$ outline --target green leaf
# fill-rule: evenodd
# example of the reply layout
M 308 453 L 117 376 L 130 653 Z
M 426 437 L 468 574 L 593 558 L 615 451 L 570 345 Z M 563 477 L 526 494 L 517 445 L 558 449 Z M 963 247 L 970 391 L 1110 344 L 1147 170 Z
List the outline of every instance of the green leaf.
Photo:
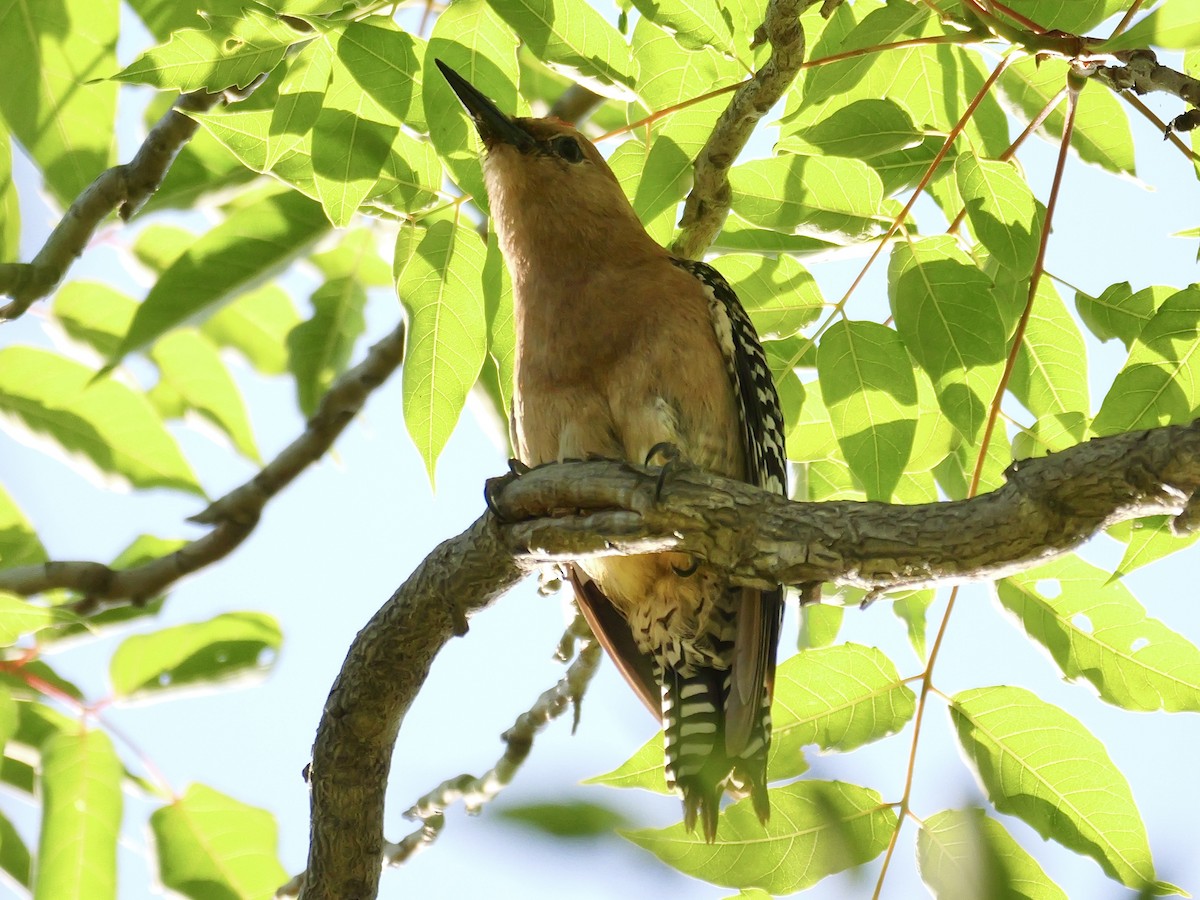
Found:
M 215 93 L 233 86 L 245 89 L 259 76 L 272 70 L 283 58 L 288 46 L 304 38 L 279 18 L 252 7 L 240 18 L 211 15 L 205 17 L 208 28 L 196 29 L 186 28 L 173 32 L 168 42 L 144 52 L 138 59 L 111 78 L 117 81 L 149 85 L 160 90 L 171 89 L 188 92 L 204 89 Z
M 776 677 L 775 700 L 772 713 L 773 731 L 770 778 L 786 777 L 788 761 L 804 746 L 814 744 L 826 751 L 846 752 L 899 731 L 915 713 L 915 695 L 901 680 L 891 661 L 879 649 L 849 643 L 806 650 L 779 664 Z
M 127 332 L 137 309 L 137 301 L 105 283 L 79 280 L 69 282 L 55 293 L 52 310 L 53 314 L 68 336 L 92 348 L 105 359 L 114 352 Z
M 29 851 L 20 835 L 7 817 L 0 813 L 0 871 L 5 872 L 14 883 L 26 889 L 31 888 L 31 857 Z
M 269 109 L 255 106 L 258 90 L 247 103 L 241 103 L 212 112 L 193 114 L 211 136 L 251 170 L 258 172 L 274 172 L 282 177 L 285 170 L 291 183 L 311 197 L 315 192 L 312 168 L 312 128 L 320 111 L 330 83 L 333 51 L 328 41 L 319 40 L 306 46 L 292 59 L 285 62 L 276 102 Z
M 672 34 L 679 44 L 689 49 L 698 49 L 702 47 L 713 47 L 723 52 L 735 52 L 731 28 L 722 6 L 715 0 L 633 0 L 633 4 L 645 19 L 653 22 Z M 635 54 L 635 60 L 641 59 Z
M 187 406 L 215 425 L 228 436 L 239 453 L 258 464 L 262 461 L 255 443 L 250 423 L 240 390 L 220 357 L 216 346 L 197 330 L 179 329 L 164 336 L 152 348 L 150 358 L 159 369 L 162 379 L 178 393 Z
M 329 386 L 347 367 L 355 344 L 365 328 L 364 310 L 367 298 L 362 286 L 352 277 L 338 277 L 325 282 L 310 296 L 314 312 L 310 319 L 295 326 L 287 336 L 288 365 L 296 380 L 298 405 L 306 417 L 312 416 Z
M 936 592 L 932 589 L 890 592 L 888 598 L 893 598 L 891 607 L 894 614 L 906 624 L 909 640 L 918 658 L 922 660 L 926 660 L 927 620 L 927 611 L 936 598 Z
M 950 236 L 911 240 L 895 246 L 889 269 L 889 295 L 897 329 L 907 349 L 932 379 L 941 408 L 964 437 L 972 442 L 981 429 L 998 384 L 1006 352 L 1008 332 L 1004 314 L 990 279 L 970 261 Z
M 301 321 L 291 298 L 283 288 L 276 284 L 270 284 L 243 294 L 222 308 L 201 326 L 201 333 L 219 346 L 233 348 L 243 355 L 257 371 L 265 375 L 277 375 L 288 371 L 287 336 Z
M 267 278 L 307 252 L 311 244 L 326 232 L 330 224 L 318 204 L 295 192 L 285 191 L 259 197 L 258 201 L 232 212 L 227 219 L 196 240 L 192 247 L 163 273 L 138 309 L 129 330 L 110 362 L 114 363 L 128 353 L 138 350 L 187 320 L 204 314 Z
M 110 378 L 93 382 L 92 370 L 51 352 L 20 346 L 0 349 L 0 408 L 7 428 L 49 447 L 85 472 L 99 473 L 107 480 L 140 488 L 167 487 L 204 495 L 177 444 L 142 394 Z
M 142 214 L 168 209 L 195 209 L 204 199 L 225 193 L 254 179 L 256 173 L 247 167 L 205 128 L 197 131 L 178 153 L 158 188 L 143 207 Z M 148 130 L 170 111 L 175 97 L 165 91 L 154 96 L 146 109 L 145 121 Z M 243 108 L 241 102 L 234 107 Z
M 1146 833 L 1126 780 L 1101 743 L 1074 718 L 1022 688 L 990 687 L 963 691 L 952 698 L 950 713 L 962 747 L 988 796 L 1000 812 L 1018 816 L 1041 835 L 1096 860 L 1110 876 L 1133 888 L 1157 887 Z
M 500 818 L 538 832 L 558 838 L 595 838 L 611 835 L 615 829 L 629 825 L 627 817 L 610 807 L 595 803 L 576 800 L 550 803 L 535 803 L 516 806 L 503 806 L 496 811 Z
M 1101 45 L 1104 52 L 1147 47 L 1151 45 L 1160 47 L 1191 50 L 1200 44 L 1200 11 L 1195 4 L 1175 0 L 1160 6 L 1123 33 Z
M 134 635 L 123 641 L 111 657 L 109 674 L 116 697 L 127 697 L 200 684 L 222 681 L 249 674 L 260 674 L 269 669 L 282 642 L 282 634 L 274 618 L 263 613 L 241 612 L 223 614 L 206 621 L 171 627 L 148 634 Z
M 404 415 L 408 429 L 426 465 L 432 484 L 437 460 L 458 419 L 470 389 L 479 374 L 487 349 L 487 321 L 481 284 L 486 261 L 486 248 L 473 230 L 442 219 L 423 231 L 408 226 L 398 233 L 394 262 L 397 292 L 410 322 L 403 376 Z
M 529 106 L 519 97 L 516 87 L 519 77 L 517 58 L 517 41 L 508 25 L 484 0 L 456 0 L 436 19 L 425 56 L 425 69 L 435 71 L 432 60 L 441 59 L 489 98 L 503 111 L 518 115 L 526 114 Z M 453 179 L 485 213 L 488 208 L 480 161 L 484 147 L 473 125 L 448 83 L 440 74 L 424 81 L 422 101 L 431 141 Z
M 871 11 L 845 33 L 830 31 L 825 35 L 825 39 L 814 46 L 811 59 L 819 60 L 835 53 L 871 48 L 907 37 L 919 36 L 932 19 L 928 9 L 900 4 L 891 3 Z M 885 54 L 868 53 L 861 56 L 822 65 L 807 75 L 803 84 L 803 106 L 812 106 L 837 96 L 849 98 L 855 96 L 851 93 L 875 67 L 892 62 Z M 904 68 L 905 59 L 897 68 Z M 875 93 L 875 99 L 883 93 Z
M 1071 145 L 1083 160 L 1119 174 L 1135 174 L 1134 147 L 1127 116 L 1119 100 L 1105 86 L 1088 84 L 1079 96 Z M 1028 56 L 1009 66 L 1001 76 L 998 83 L 1004 96 L 1019 110 L 1018 114 L 1026 121 L 1036 117 L 1055 95 L 1065 87 L 1069 66 L 1065 61 L 1053 59 L 1038 60 Z M 1065 101 L 1059 103 L 1042 125 L 1042 132 L 1057 144 L 1061 138 L 1065 119 Z
M 0 486 L 0 569 L 37 564 L 47 561 L 46 552 L 32 524 L 17 505 L 1 483 Z
M 862 161 L 854 159 L 792 156 L 750 161 L 733 167 L 729 174 L 733 197 L 733 207 L 739 215 L 754 225 L 787 232 L 799 228 L 819 236 L 856 240 L 881 233 L 888 226 L 883 211 L 883 191 L 878 176 Z
M 329 86 L 312 128 L 312 164 L 316 193 L 332 223 L 337 227 L 345 227 L 375 186 L 400 130 L 400 121 L 374 97 L 367 87 L 373 79 L 378 79 L 379 43 L 370 34 L 404 36 L 388 29 L 363 24 L 341 33 L 335 32 L 325 35 L 334 50 Z M 406 46 L 411 55 L 411 39 Z
M 139 232 L 132 245 L 131 249 L 135 257 L 157 275 L 161 275 L 172 264 L 195 242 L 198 236 L 192 231 L 178 226 L 156 223 L 152 223 Z
M 801 133 L 790 134 L 778 143 L 775 151 L 805 155 L 826 155 L 867 159 L 920 145 L 924 139 L 924 133 L 916 127 L 907 111 L 890 99 L 862 98 L 836 109 L 827 117 L 808 127 Z
M 1022 404 L 1039 418 L 1058 414 L 1079 413 L 1080 428 L 1075 437 L 1077 442 L 1083 439 L 1082 418 L 1091 411 L 1087 374 L 1087 348 L 1079 328 L 1049 278 L 1042 278 L 1039 283 L 1022 344 L 1013 368 L 1008 389 Z
M 791 256 L 781 255 L 774 257 L 745 253 L 719 256 L 709 260 L 725 277 L 735 290 L 742 304 L 752 318 L 759 336 L 765 341 L 772 341 L 799 333 L 802 328 L 816 320 L 825 304 L 817 282 L 807 270 Z
M 1066 894 L 1053 882 L 1033 857 L 1022 848 L 998 821 L 985 815 L 982 810 L 973 808 L 964 810 L 945 810 L 925 819 L 917 835 L 917 858 L 922 878 L 939 900 L 958 900 L 967 896 L 984 900 L 1067 900 Z
M 15 261 L 19 257 L 20 234 L 20 210 L 18 193 L 12 177 L 12 168 L 11 143 L 2 119 L 0 119 L 0 262 Z
M 1064 3 L 1059 0 L 1010 0 L 1009 6 L 1046 29 L 1057 29 L 1076 34 L 1084 34 L 1099 25 L 1107 18 L 1129 7 L 1129 0 L 1074 0 Z
M 843 621 L 845 610 L 843 606 L 824 602 L 805 603 L 800 606 L 800 622 L 798 640 L 798 647 L 801 651 L 831 646 L 836 639 Z
M 1100 436 L 1167 424 L 1191 421 L 1200 405 L 1200 286 L 1194 286 L 1178 292 L 1165 300 L 1132 345 L 1127 362 L 1114 381 L 1093 423 L 1093 431 Z
M 930 138 L 929 159 L 981 90 L 988 74 L 975 52 L 947 45 L 921 45 L 869 53 L 857 58 L 820 65 L 805 75 L 802 94 L 792 93 L 781 131 L 784 139 L 801 138 L 840 109 L 860 101 L 886 98 L 900 107 Z M 851 50 L 872 48 L 898 40 L 943 37 L 948 31 L 927 6 L 891 3 L 872 11 L 845 36 L 831 25 L 812 52 L 813 61 Z M 967 141 L 984 156 L 997 157 L 1009 146 L 1007 121 L 1002 109 L 989 91 L 964 127 Z M 925 144 L 916 144 L 909 149 L 869 158 L 873 166 L 894 155 L 920 150 Z M 892 177 L 888 192 L 896 190 L 896 179 Z
M 832 424 L 844 457 L 855 475 L 864 485 L 868 499 L 886 501 L 890 499 L 909 461 L 916 429 L 917 389 L 908 355 L 897 333 L 890 328 L 875 323 L 838 320 L 826 331 L 818 348 L 817 363 L 822 395 L 829 410 Z
M 1193 532 L 1185 534 L 1176 534 L 1172 528 L 1170 516 L 1153 516 L 1127 523 L 1129 527 L 1126 551 L 1121 561 L 1113 573 L 1114 577 L 1122 577 L 1142 567 L 1192 545 L 1200 538 L 1200 532 Z
M 665 795 L 674 793 L 667 787 L 664 770 L 665 756 L 662 732 L 660 731 L 634 752 L 632 756 L 615 769 L 610 772 L 584 779 L 583 784 L 595 784 L 618 788 L 638 788 Z
M 1026 181 L 1012 164 L 979 158 L 969 152 L 958 155 L 955 165 L 956 179 L 973 232 L 995 260 L 1023 277 L 1028 276 L 1037 254 L 1043 214 Z
M 116 897 L 116 857 L 122 810 L 121 782 L 124 770 L 107 735 L 99 731 L 62 732 L 49 739 L 41 748 L 40 785 L 43 798 L 43 813 L 33 894 L 38 898 L 102 900 Z
M 32 603 L 14 594 L 0 591 L 0 646 L 8 646 L 13 644 L 21 637 L 63 622 L 75 620 L 75 616 L 65 610 Z
M 624 836 L 677 870 L 715 884 L 737 888 L 758 887 L 775 894 L 793 893 L 814 884 L 828 876 L 871 860 L 885 849 L 896 824 L 896 816 L 876 792 L 856 785 L 835 782 L 802 781 L 769 791 L 773 816 L 765 828 L 759 823 L 747 798 L 728 807 L 722 812 L 717 844 L 707 844 L 701 835 L 687 833 L 681 823 L 664 829 L 622 832 Z
M 1130 591 L 1106 572 L 1071 555 L 997 582 L 996 589 L 999 601 L 1019 619 L 1028 634 L 1047 648 L 1067 679 L 1089 681 L 1105 701 L 1126 709 L 1141 711 L 1200 711 L 1200 650 L 1160 621 L 1149 617 Z
M 808 768 L 801 748 L 814 744 L 826 751 L 846 752 L 899 731 L 915 713 L 915 695 L 901 680 L 890 660 L 878 649 L 848 643 L 829 647 L 807 649 L 780 664 L 776 674 L 774 702 L 772 709 L 773 734 L 768 763 L 768 778 L 773 781 L 796 777 Z M 587 783 L 667 793 L 663 770 L 664 752 L 660 733 L 637 750 L 632 757 L 612 772 L 589 779 Z
M 542 61 L 559 71 L 566 71 L 590 88 L 606 96 L 623 97 L 634 84 L 629 48 L 619 33 L 593 8 L 583 0 L 490 0 L 493 8 Z
M 0 60 L 4 60 L 4 76 L 0 81 L 0 111 L 12 134 L 33 158 L 58 202 L 65 207 L 114 161 L 117 85 L 93 82 L 110 74 L 116 64 L 115 53 L 118 31 L 118 0 L 96 0 L 92 2 L 8 2 L 0 5 Z
M 273 816 L 265 810 L 246 805 L 207 786 L 193 783 L 179 800 L 154 812 L 149 819 L 157 854 L 158 872 L 166 887 L 194 900 L 213 900 L 238 897 L 248 900 L 269 900 L 288 877 L 277 857 L 277 827 Z
M 1165 299 L 1177 292 L 1177 288 L 1162 286 L 1153 286 L 1134 292 L 1127 281 L 1107 287 L 1098 298 L 1077 291 L 1075 298 L 1076 306 L 1081 318 L 1090 331 L 1103 342 L 1115 337 L 1120 339 L 1128 350 Z
M 504 262 L 495 230 L 489 229 L 482 284 L 487 323 L 488 353 L 495 367 L 501 403 L 500 410 L 507 415 L 511 409 L 512 392 L 514 388 L 516 343 L 513 296 L 511 278 Z
M 327 279 L 353 278 L 365 287 L 391 287 L 393 283 L 391 266 L 380 256 L 374 232 L 367 227 L 342 233 L 341 239 L 333 248 L 313 255 L 312 261 Z

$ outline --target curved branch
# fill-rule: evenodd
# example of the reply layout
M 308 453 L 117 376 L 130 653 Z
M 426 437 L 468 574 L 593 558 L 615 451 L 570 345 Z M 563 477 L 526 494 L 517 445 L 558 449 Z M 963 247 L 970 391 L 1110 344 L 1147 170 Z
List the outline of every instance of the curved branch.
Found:
M 82 561 L 54 561 L 0 571 L 0 589 L 28 597 L 55 588 L 69 588 L 85 595 L 74 607 L 78 613 L 91 613 L 104 606 L 141 602 L 160 593 L 176 580 L 215 562 L 233 551 L 253 530 L 266 504 L 311 464 L 321 458 L 363 406 L 368 398 L 399 366 L 404 356 L 405 328 L 403 322 L 370 349 L 361 363 L 341 375 L 327 391 L 304 431 L 249 481 L 227 493 L 189 521 L 214 526 L 213 530 L 170 554 L 129 569 L 117 570 L 101 563 Z
M 376 896 L 383 850 L 383 800 L 392 749 L 401 721 L 422 686 L 434 656 L 452 635 L 464 633 L 466 616 L 487 606 L 527 572 L 547 562 L 597 555 L 683 550 L 701 555 L 745 584 L 835 582 L 864 586 L 877 595 L 885 589 L 1000 577 L 1070 550 L 1111 523 L 1153 514 L 1173 514 L 1178 530 L 1189 530 L 1200 517 L 1200 422 L 1097 439 L 1048 457 L 1014 464 L 1002 489 L 970 500 L 909 506 L 870 502 L 794 503 L 750 486 L 691 469 L 676 470 L 656 500 L 658 472 L 615 462 L 588 462 L 546 466 L 496 484 L 491 496 L 504 525 L 490 512 L 429 555 L 356 638 L 330 694 L 316 738 L 312 768 L 312 837 L 303 900 Z
M 685 258 L 696 258 L 710 246 L 722 227 L 731 205 L 731 190 L 727 172 L 748 141 L 757 123 L 784 94 L 800 69 L 805 51 L 804 33 L 799 21 L 800 12 L 818 0 L 769 0 L 763 25 L 759 32 L 772 44 L 772 53 L 766 64 L 736 91 L 694 163 L 694 185 L 686 200 L 680 222 L 681 230 L 672 247 L 672 252 Z
M 31 263 L 0 263 L 0 294 L 12 297 L 11 302 L 0 308 L 0 321 L 18 318 L 36 301 L 50 294 L 64 278 L 71 265 L 82 253 L 103 220 L 116 209 L 125 221 L 134 215 L 161 184 L 176 156 L 197 130 L 198 122 L 185 113 L 206 111 L 215 105 L 224 94 L 199 91 L 182 95 L 154 126 L 131 161 L 106 169 L 74 200 Z

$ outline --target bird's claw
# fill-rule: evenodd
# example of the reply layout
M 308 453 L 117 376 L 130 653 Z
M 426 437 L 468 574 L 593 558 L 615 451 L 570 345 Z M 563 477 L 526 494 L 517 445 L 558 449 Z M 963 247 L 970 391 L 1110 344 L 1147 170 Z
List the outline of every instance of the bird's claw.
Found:
M 699 567 L 700 563 L 698 557 L 692 556 L 690 565 L 685 568 L 681 568 L 672 564 L 671 567 L 677 577 L 684 578 L 688 578 L 695 574 Z
M 661 458 L 662 461 L 655 488 L 655 502 L 661 500 L 662 492 L 667 478 L 674 468 L 682 462 L 682 455 L 678 447 L 670 442 L 662 441 L 651 447 L 646 456 L 644 465 L 651 466 L 656 458 Z
M 489 512 L 501 523 L 507 523 L 508 519 L 499 509 L 497 503 L 497 497 L 509 484 L 531 471 L 531 467 L 514 458 L 509 458 L 509 472 L 504 475 L 492 478 L 486 480 L 483 492 L 486 506 Z

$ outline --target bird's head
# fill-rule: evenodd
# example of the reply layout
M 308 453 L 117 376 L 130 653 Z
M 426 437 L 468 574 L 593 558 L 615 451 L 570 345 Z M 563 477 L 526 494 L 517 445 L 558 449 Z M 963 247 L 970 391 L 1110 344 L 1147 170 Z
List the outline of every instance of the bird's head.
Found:
M 550 252 L 558 241 L 569 240 L 578 248 L 580 242 L 594 241 L 598 251 L 619 234 L 634 234 L 649 241 L 620 184 L 595 146 L 574 127 L 554 118 L 520 118 L 507 115 L 454 70 L 437 59 L 437 65 L 471 117 L 487 151 L 484 172 L 492 214 L 508 255 L 526 256 L 537 248 Z

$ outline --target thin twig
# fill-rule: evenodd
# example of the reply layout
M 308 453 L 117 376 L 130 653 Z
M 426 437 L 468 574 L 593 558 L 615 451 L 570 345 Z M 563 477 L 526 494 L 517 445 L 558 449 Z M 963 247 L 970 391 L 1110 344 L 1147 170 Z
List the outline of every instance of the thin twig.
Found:
M 150 131 L 131 162 L 106 169 L 74 201 L 30 263 L 0 263 L 0 296 L 10 296 L 11 302 L 0 308 L 0 321 L 18 318 L 36 301 L 50 294 L 63 279 L 72 264 L 82 253 L 101 223 L 116 210 L 125 222 L 136 213 L 161 184 L 176 156 L 197 130 L 198 122 L 184 113 L 207 111 L 221 100 L 222 94 L 200 91 L 182 95 Z
M 731 205 L 731 190 L 727 173 L 746 144 L 758 122 L 783 95 L 791 85 L 802 64 L 805 51 L 804 31 L 799 21 L 799 13 L 817 0 L 769 0 L 761 31 L 772 45 L 772 54 L 760 71 L 736 90 L 694 163 L 694 186 L 686 199 L 680 223 L 681 230 L 672 247 L 672 252 L 684 258 L 696 258 L 709 247 L 723 225 Z

